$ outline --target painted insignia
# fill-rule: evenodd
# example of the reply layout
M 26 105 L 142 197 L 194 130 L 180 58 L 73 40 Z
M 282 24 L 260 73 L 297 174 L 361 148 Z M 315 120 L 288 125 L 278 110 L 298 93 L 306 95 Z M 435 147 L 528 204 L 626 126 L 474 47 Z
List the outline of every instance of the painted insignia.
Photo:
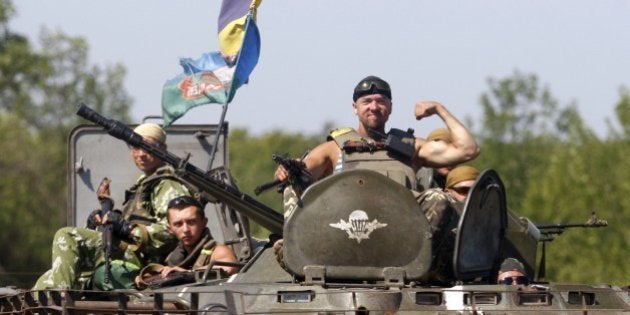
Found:
M 204 71 L 191 75 L 187 76 L 178 84 L 178 88 L 181 90 L 183 99 L 188 100 L 194 100 L 202 98 L 208 98 L 207 94 L 227 90 L 231 83 L 231 78 L 233 74 L 233 69 L 224 68 L 220 68 L 213 71 Z
M 350 212 L 348 223 L 342 219 L 337 223 L 330 223 L 329 226 L 340 229 L 344 231 L 349 235 L 349 239 L 356 239 L 358 243 L 361 243 L 361 240 L 365 239 L 369 239 L 369 235 L 375 230 L 387 226 L 387 223 L 381 223 L 376 219 L 370 222 L 368 216 L 366 212 L 362 210 L 354 210 L 351 214 Z

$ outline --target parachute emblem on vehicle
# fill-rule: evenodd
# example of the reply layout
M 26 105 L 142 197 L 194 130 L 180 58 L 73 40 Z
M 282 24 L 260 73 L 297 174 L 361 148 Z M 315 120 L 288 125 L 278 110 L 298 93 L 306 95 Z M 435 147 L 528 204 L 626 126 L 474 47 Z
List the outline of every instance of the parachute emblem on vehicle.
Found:
M 348 223 L 342 219 L 337 223 L 330 223 L 329 226 L 340 229 L 344 231 L 349 235 L 349 239 L 356 239 L 357 243 L 361 243 L 361 240 L 365 239 L 369 239 L 369 235 L 375 230 L 381 228 L 386 227 L 388 223 L 381 223 L 376 219 L 370 222 L 368 216 L 366 212 L 362 210 L 355 210 L 350 213 Z

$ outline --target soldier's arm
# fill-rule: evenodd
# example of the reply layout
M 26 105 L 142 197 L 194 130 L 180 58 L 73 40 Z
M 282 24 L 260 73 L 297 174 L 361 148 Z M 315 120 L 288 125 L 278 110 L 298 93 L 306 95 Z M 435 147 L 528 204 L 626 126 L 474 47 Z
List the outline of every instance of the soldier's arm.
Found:
M 307 169 L 311 174 L 314 181 L 316 181 L 331 174 L 332 174 L 334 166 L 337 162 L 337 158 L 340 151 L 338 147 L 334 141 L 328 141 L 317 146 L 307 154 L 303 161 Z M 286 169 L 280 165 L 279 165 L 275 173 L 275 178 L 282 181 L 286 181 L 289 175 Z
M 416 103 L 415 112 L 416 119 L 420 119 L 434 115 L 438 115 L 445 123 L 451 134 L 452 142 L 450 143 L 439 141 L 427 141 L 420 138 L 416 139 L 416 145 L 417 157 L 422 165 L 437 167 L 452 165 L 462 163 L 473 159 L 479 155 L 479 148 L 473 136 L 464 125 L 447 110 L 442 104 L 432 101 L 422 101 Z
M 237 262 L 237 259 L 232 249 L 225 245 L 217 245 L 213 250 L 211 257 L 211 260 L 225 262 Z M 220 268 L 224 270 L 228 275 L 234 274 L 237 270 L 237 268 L 232 266 L 220 266 L 218 265 L 214 268 Z
M 340 149 L 334 141 L 328 141 L 319 145 L 309 152 L 309 153 L 304 160 L 306 167 L 311 173 L 314 181 L 316 181 L 332 174 L 340 152 Z

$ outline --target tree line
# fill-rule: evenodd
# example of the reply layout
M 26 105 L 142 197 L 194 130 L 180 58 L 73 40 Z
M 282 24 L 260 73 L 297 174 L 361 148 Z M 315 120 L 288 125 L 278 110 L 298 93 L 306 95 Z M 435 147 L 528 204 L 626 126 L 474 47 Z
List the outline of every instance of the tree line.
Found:
M 547 255 L 547 278 L 552 281 L 596 283 L 630 284 L 630 271 L 627 266 L 630 232 L 626 225 L 630 220 L 630 158 L 630 90 L 621 87 L 615 109 L 615 119 L 621 127 L 617 130 L 611 125 L 605 138 L 596 135 L 583 121 L 574 104 L 563 105 L 554 98 L 549 87 L 542 85 L 536 75 L 515 71 L 506 78 L 488 78 L 488 91 L 482 93 L 479 102 L 483 115 L 479 122 L 468 118 L 466 123 L 476 135 L 482 154 L 470 164 L 480 169 L 492 168 L 498 171 L 506 185 L 508 208 L 536 223 L 584 222 L 593 211 L 610 223 L 605 229 L 568 230 L 549 244 Z M 8 24 L 15 11 L 10 0 L 0 0 L 0 146 L 3 152 L 0 165 L 0 286 L 13 285 L 26 288 L 32 285 L 37 276 L 50 266 L 50 245 L 54 232 L 66 223 L 67 195 L 67 138 L 70 130 L 82 122 L 74 114 L 77 104 L 82 101 L 109 117 L 131 123 L 130 111 L 133 101 L 122 85 L 126 69 L 120 64 L 105 67 L 88 64 L 89 44 L 81 38 L 43 30 L 36 48 L 25 36 L 12 32 Z M 241 127 L 229 131 L 230 170 L 241 190 L 251 195 L 257 185 L 271 180 L 276 166 L 271 159 L 271 154 L 287 154 L 296 158 L 325 139 L 328 122 L 320 134 L 308 135 L 277 130 L 254 136 Z M 260 201 L 281 210 L 281 194 L 269 192 L 258 197 Z M 254 232 L 259 237 L 266 237 L 264 229 L 256 228 Z
M 98 110 L 118 119 L 130 121 L 129 109 L 133 101 L 123 87 L 125 68 L 119 64 L 107 67 L 88 64 L 88 43 L 83 39 L 44 29 L 40 36 L 37 49 L 26 37 L 11 30 L 8 23 L 16 12 L 11 2 L 7 0 L 0 0 L 0 147 L 3 153 L 0 159 L 0 254 L 0 286 L 8 285 L 31 286 L 39 273 L 50 266 L 50 249 L 53 233 L 66 223 L 67 170 L 67 138 L 70 130 L 81 122 L 75 114 L 77 104 L 81 101 L 91 104 Z

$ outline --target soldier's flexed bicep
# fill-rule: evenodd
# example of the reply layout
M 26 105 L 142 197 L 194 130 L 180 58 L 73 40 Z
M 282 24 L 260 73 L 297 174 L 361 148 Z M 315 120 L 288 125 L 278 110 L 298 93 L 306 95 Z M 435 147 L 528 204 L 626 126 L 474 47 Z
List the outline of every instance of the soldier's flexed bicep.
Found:
M 416 146 L 417 158 L 424 166 L 439 167 L 457 164 L 474 159 L 479 153 L 479 148 L 473 136 L 465 126 L 447 110 L 445 106 L 435 101 L 421 101 L 416 103 L 414 114 L 418 120 L 435 114 L 439 116 L 444 122 L 451 135 L 451 142 L 431 141 L 427 142 L 426 140 L 420 138 L 416 139 Z

